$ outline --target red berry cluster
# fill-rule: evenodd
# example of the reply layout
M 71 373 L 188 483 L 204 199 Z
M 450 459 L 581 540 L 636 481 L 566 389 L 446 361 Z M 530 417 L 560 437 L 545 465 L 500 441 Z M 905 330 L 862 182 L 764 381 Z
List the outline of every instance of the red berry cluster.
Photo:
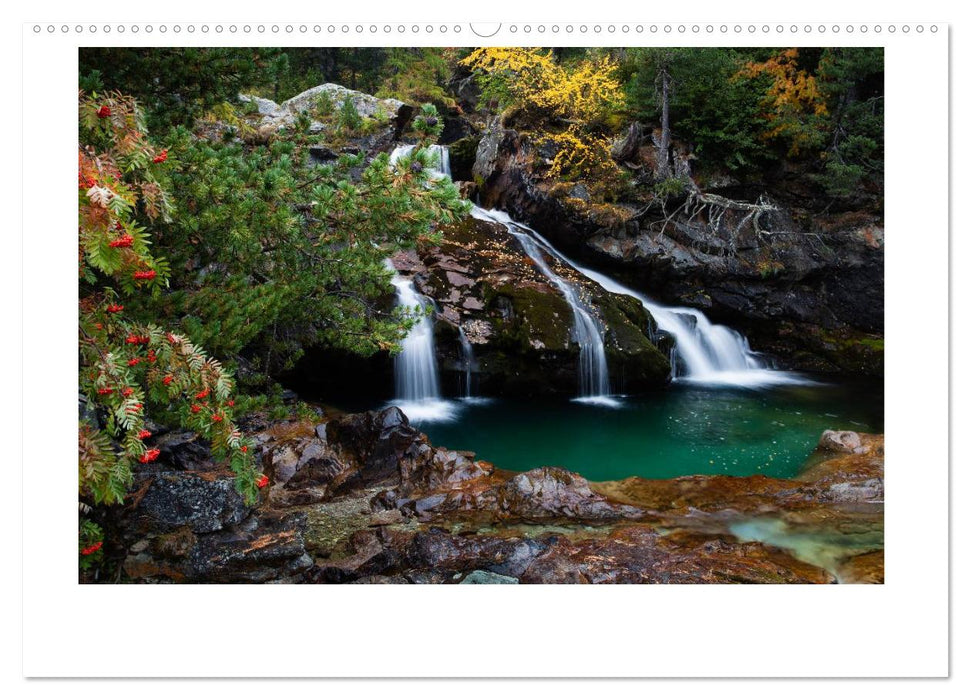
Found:
M 147 358 L 149 362 L 154 364 L 157 360 L 157 356 L 153 350 L 149 350 L 147 354 Z
M 160 449 L 152 449 L 148 450 L 139 457 L 139 461 L 144 464 L 154 461 L 160 454 Z
M 124 306 L 119 304 L 111 304 L 106 307 L 106 310 L 110 313 L 118 313 L 124 310 Z
M 166 375 L 163 379 L 163 384 L 167 386 L 171 384 L 173 380 L 174 379 L 172 375 Z
M 222 421 L 224 417 L 220 414 L 216 413 L 214 413 L 211 419 L 213 423 L 217 423 Z
M 143 429 L 137 435 L 138 439 L 143 440 L 152 436 L 152 434 L 150 431 Z
M 139 280 L 150 280 L 155 278 L 157 273 L 153 270 L 148 270 L 146 271 L 136 271 L 134 274 L 134 279 Z
M 96 115 L 100 118 L 106 118 L 112 114 L 110 107 L 107 105 L 102 105 L 98 111 Z
M 194 404 L 192 404 L 190 408 L 191 412 L 195 414 L 199 413 L 202 409 L 202 407 L 198 405 Z
M 130 359 L 127 363 L 129 367 L 133 367 L 138 365 L 140 363 L 141 359 L 137 357 Z
M 202 399 L 206 398 L 209 394 L 209 390 L 210 389 L 206 388 L 196 394 L 195 397 L 197 399 Z
M 103 546 L 103 542 L 99 541 L 81 550 L 81 554 L 85 556 L 90 555 L 99 550 Z
M 157 156 L 153 158 L 153 163 L 157 163 L 156 164 L 164 162 L 167 158 L 168 149 L 163 149 Z
M 96 392 L 100 395 L 107 395 L 113 393 L 113 389 L 109 387 L 105 387 L 107 388 L 99 388 Z
M 132 334 L 126 337 L 126 344 L 146 344 L 150 342 L 149 336 L 144 336 Z
M 269 478 L 265 475 L 261 475 L 261 476 L 256 483 L 257 487 L 261 489 L 267 486 L 269 482 Z
M 116 248 L 130 248 L 134 240 L 132 236 L 128 234 L 126 234 L 114 240 L 109 243 L 109 247 Z
M 123 396 L 127 398 L 127 397 L 131 396 L 134 390 L 130 387 L 126 387 L 121 392 Z

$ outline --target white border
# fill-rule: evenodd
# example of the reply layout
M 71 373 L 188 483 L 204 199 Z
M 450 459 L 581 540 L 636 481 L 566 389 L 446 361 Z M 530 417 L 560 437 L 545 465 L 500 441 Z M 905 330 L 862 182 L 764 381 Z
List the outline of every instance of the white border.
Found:
M 84 586 L 76 585 L 73 470 L 75 417 L 75 260 L 68 237 L 76 224 L 73 204 L 77 36 L 37 35 L 24 26 L 24 142 L 30 145 L 22 180 L 46 186 L 25 188 L 24 269 L 24 338 L 36 339 L 24 357 L 24 376 L 31 378 L 24 399 L 25 420 L 24 441 L 31 449 L 24 470 L 24 674 L 28 676 L 483 676 L 709 676 L 939 676 L 947 674 L 947 306 L 947 210 L 942 183 L 948 149 L 946 25 L 938 33 L 839 33 L 730 34 L 731 42 L 688 32 L 657 37 L 656 43 L 758 45 L 886 44 L 887 48 L 887 492 L 887 585 L 871 586 L 422 587 Z M 311 41 L 297 31 L 231 41 L 229 32 L 181 32 L 178 44 L 300 45 Z M 578 44 L 636 45 L 637 36 L 588 32 Z M 339 40 L 335 32 L 327 44 L 388 45 L 389 36 L 349 33 Z M 126 32 L 107 41 L 119 45 L 162 45 L 161 35 Z M 507 34 L 508 26 L 487 42 L 493 45 L 521 43 L 524 33 Z M 107 609 L 119 617 L 119 628 L 108 622 Z

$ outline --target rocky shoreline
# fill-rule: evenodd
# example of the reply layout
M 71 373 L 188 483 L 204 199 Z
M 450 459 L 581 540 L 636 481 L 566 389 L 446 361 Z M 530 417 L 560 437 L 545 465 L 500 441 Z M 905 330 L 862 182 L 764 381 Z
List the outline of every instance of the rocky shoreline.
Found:
M 120 580 L 133 582 L 442 583 L 873 583 L 883 582 L 883 437 L 876 435 L 826 431 L 807 468 L 796 478 L 692 476 L 663 480 L 630 479 L 596 484 L 561 468 L 545 467 L 522 473 L 503 471 L 469 453 L 433 446 L 396 407 L 381 411 L 332 416 L 326 422 L 290 421 L 254 425 L 260 458 L 271 481 L 256 507 L 246 507 L 234 489 L 232 474 L 212 461 L 205 446 L 183 432 L 159 436 L 162 455 L 155 467 L 141 469 L 119 518 L 110 557 L 119 562 Z

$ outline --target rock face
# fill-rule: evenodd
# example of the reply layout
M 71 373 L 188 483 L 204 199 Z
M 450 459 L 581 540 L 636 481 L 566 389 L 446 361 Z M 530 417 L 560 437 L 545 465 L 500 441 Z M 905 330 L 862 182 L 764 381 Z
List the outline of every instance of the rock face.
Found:
M 828 435 L 807 469 L 797 478 L 696 476 L 665 480 L 632 479 L 594 484 L 567 470 L 549 466 L 523 473 L 502 472 L 471 454 L 431 445 L 396 407 L 381 411 L 333 416 L 321 424 L 304 421 L 267 424 L 253 439 L 271 484 L 255 507 L 246 506 L 232 488 L 232 475 L 209 458 L 203 445 L 178 433 L 169 435 L 160 461 L 140 470 L 113 537 L 124 551 L 120 561 L 123 579 L 140 582 L 468 583 L 783 583 L 882 582 L 883 443 L 881 436 L 842 437 L 853 450 L 833 449 Z
M 474 354 L 474 380 L 478 392 L 495 395 L 575 394 L 578 386 L 579 347 L 572 338 L 573 312 L 558 289 L 542 274 L 503 226 L 469 217 L 441 230 L 442 242 L 392 259 L 401 274 L 412 276 L 419 291 L 437 303 L 436 338 L 444 389 L 457 392 L 464 388 L 468 360 L 461 341 L 463 334 Z M 657 325 L 639 303 L 625 296 L 609 293 L 554 260 L 547 260 L 559 275 L 577 286 L 605 329 L 604 342 L 614 392 L 638 393 L 665 385 L 670 378 L 669 347 L 651 340 Z
M 631 286 L 666 301 L 700 308 L 714 319 L 737 327 L 748 335 L 755 349 L 777 354 L 795 368 L 882 375 L 883 289 L 883 232 L 880 218 L 859 213 L 822 217 L 802 203 L 811 197 L 783 175 L 766 191 L 750 191 L 728 180 L 721 185 L 712 177 L 705 192 L 689 188 L 660 205 L 660 200 L 592 206 L 575 188 L 563 188 L 545 176 L 552 156 L 544 146 L 503 125 L 494 119 L 478 144 L 473 172 L 483 207 L 499 207 L 542 233 L 560 249 L 605 268 Z M 613 150 L 622 160 L 637 159 L 645 173 L 650 170 L 650 148 L 635 148 L 643 139 L 634 128 Z M 682 154 L 675 162 L 690 161 L 690 154 Z

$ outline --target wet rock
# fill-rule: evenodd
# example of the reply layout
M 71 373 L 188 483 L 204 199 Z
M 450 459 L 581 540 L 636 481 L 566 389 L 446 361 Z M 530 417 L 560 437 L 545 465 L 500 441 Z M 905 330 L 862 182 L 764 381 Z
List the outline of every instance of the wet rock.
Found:
M 515 578 L 502 575 L 487 571 L 475 570 L 468 574 L 459 584 L 517 584 L 520 582 Z
M 427 448 L 427 439 L 411 425 L 402 411 L 395 406 L 383 410 L 343 416 L 332 420 L 328 426 L 329 440 L 343 460 L 356 466 L 356 470 L 341 486 L 345 489 L 361 487 L 387 479 L 400 478 L 402 466 L 415 458 L 423 447 Z
M 397 567 L 400 561 L 400 554 L 392 547 L 386 547 L 376 532 L 365 530 L 354 534 L 351 538 L 352 552 L 344 557 L 330 561 L 315 567 L 308 575 L 308 580 L 317 583 L 343 583 L 353 581 L 365 576 L 373 576 L 382 575 Z
M 841 583 L 847 583 L 852 584 L 856 583 L 879 584 L 884 584 L 884 552 L 880 550 L 851 557 L 838 565 L 837 570 Z
M 801 562 L 782 552 L 757 543 L 736 543 L 718 537 L 693 535 L 664 537 L 646 527 L 624 527 L 611 532 L 606 537 L 573 541 L 561 539 L 531 565 L 520 579 L 525 583 L 828 583 L 836 581 L 832 575 L 817 567 Z
M 545 517 L 558 516 L 591 520 L 635 518 L 642 516 L 642 511 L 635 507 L 614 504 L 590 489 L 587 480 L 574 473 L 555 467 L 545 467 L 516 475 L 498 489 L 498 507 L 501 512 L 522 517 Z
M 818 449 L 836 452 L 851 453 L 859 454 L 865 451 L 859 434 L 853 431 L 842 431 L 826 430 L 822 435 L 818 445 Z
M 154 447 L 160 450 L 160 461 L 173 468 L 188 471 L 204 471 L 210 469 L 212 464 L 210 447 L 192 431 L 173 431 L 154 438 Z
M 418 533 L 411 542 L 406 555 L 407 566 L 415 570 L 433 570 L 445 574 L 481 570 L 508 577 L 519 577 L 540 554 L 546 550 L 546 545 L 530 538 L 505 538 L 475 535 L 471 536 L 454 535 L 441 531 L 433 531 Z

